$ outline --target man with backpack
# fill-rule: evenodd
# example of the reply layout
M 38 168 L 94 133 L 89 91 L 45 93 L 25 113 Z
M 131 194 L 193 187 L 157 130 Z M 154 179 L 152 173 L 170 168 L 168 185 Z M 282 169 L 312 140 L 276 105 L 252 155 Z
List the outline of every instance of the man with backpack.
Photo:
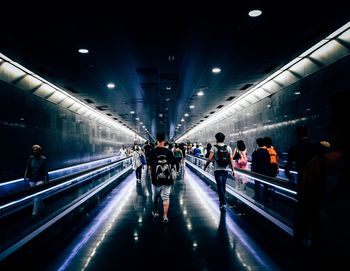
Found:
M 165 145 L 165 137 L 164 133 L 157 133 L 157 147 L 152 150 L 150 154 L 151 177 L 152 189 L 152 198 L 154 204 L 152 214 L 154 218 L 159 217 L 158 206 L 159 199 L 161 199 L 163 204 L 163 216 L 162 223 L 169 223 L 168 217 L 168 213 L 170 201 L 170 197 L 169 199 L 172 183 L 173 185 L 172 172 L 175 164 L 175 160 L 173 154 Z
M 269 137 L 264 137 L 265 145 L 265 147 L 269 154 L 270 158 L 270 163 L 269 170 L 270 168 L 269 175 L 271 177 L 275 177 L 278 175 L 279 171 L 279 164 L 278 155 L 276 150 L 272 145 L 272 139 Z
M 224 143 L 225 137 L 224 133 L 219 132 L 215 136 L 217 143 L 216 145 L 212 146 L 209 156 L 203 170 L 207 168 L 211 161 L 214 161 L 214 172 L 215 178 L 217 185 L 217 189 L 219 197 L 220 209 L 225 212 L 226 206 L 226 201 L 225 197 L 226 189 L 226 182 L 228 175 L 227 166 L 230 166 L 232 176 L 234 176 L 234 162 L 232 154 L 232 149 Z

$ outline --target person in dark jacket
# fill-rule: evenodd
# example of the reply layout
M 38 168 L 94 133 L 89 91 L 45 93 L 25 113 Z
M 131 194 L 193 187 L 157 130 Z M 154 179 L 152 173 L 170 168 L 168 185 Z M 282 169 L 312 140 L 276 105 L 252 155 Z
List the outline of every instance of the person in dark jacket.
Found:
M 269 176 L 270 172 L 270 157 L 269 153 L 264 146 L 265 146 L 265 142 L 263 138 L 257 138 L 256 141 L 258 148 L 254 150 L 252 154 L 251 171 L 260 174 L 264 175 Z M 255 193 L 254 196 L 257 201 L 261 200 L 260 199 L 260 188 L 261 182 L 257 180 L 254 180 L 255 184 L 254 185 L 254 189 Z M 268 199 L 268 188 L 266 184 L 263 184 L 264 188 L 264 192 L 265 200 L 266 202 Z
M 308 164 L 314 157 L 322 154 L 323 152 L 322 147 L 319 142 L 313 142 L 309 139 L 307 127 L 301 125 L 296 128 L 297 143 L 289 149 L 288 154 L 287 162 L 285 166 L 285 175 L 291 180 L 292 176 L 290 172 L 293 165 L 295 166 L 297 173 L 297 184 L 296 182 L 297 200 L 298 198 L 297 205 L 295 210 L 294 227 L 293 225 L 294 235 L 294 239 L 297 245 L 303 246 L 305 241 L 305 237 L 307 234 L 308 229 L 306 227 L 308 218 L 305 211 L 305 204 L 303 198 L 304 190 L 304 186 L 302 185 L 302 181 L 305 170 Z
M 30 187 L 41 185 L 45 183 L 48 183 L 49 179 L 47 167 L 47 160 L 45 156 L 41 155 L 42 149 L 40 145 L 33 145 L 32 150 L 33 154 L 29 158 L 26 167 L 24 175 L 24 180 L 29 183 Z M 42 203 L 40 196 L 36 196 L 38 197 L 34 197 L 34 201 L 32 213 L 32 216 L 37 216 Z

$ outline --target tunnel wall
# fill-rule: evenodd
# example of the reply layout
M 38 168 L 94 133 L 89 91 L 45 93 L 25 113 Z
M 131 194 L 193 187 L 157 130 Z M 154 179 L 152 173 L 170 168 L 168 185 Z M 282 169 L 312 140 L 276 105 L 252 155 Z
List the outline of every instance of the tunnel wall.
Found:
M 42 145 L 43 155 L 47 157 L 49 170 L 55 169 L 116 155 L 121 145 L 131 146 L 134 142 L 134 137 L 117 130 L 102 126 L 97 122 L 59 106 L 20 88 L 0 80 L 0 137 L 2 145 L 2 156 L 0 166 L 0 182 L 17 178 L 23 177 L 24 171 L 28 157 L 31 153 L 31 145 L 36 144 Z
M 302 124 L 308 126 L 310 138 L 315 141 L 326 140 L 331 142 L 329 136 L 327 127 L 329 122 L 329 99 L 335 92 L 342 91 L 350 91 L 350 56 L 348 56 L 290 85 L 262 100 L 244 109 L 238 114 L 232 115 L 216 124 L 202 129 L 198 132 L 186 137 L 185 141 L 201 143 L 205 145 L 209 142 L 213 144 L 216 141 L 214 136 L 218 131 L 223 132 L 226 136 L 225 142 L 230 144 L 231 147 L 235 147 L 237 140 L 241 139 L 246 142 L 249 157 L 256 147 L 255 140 L 259 137 L 268 136 L 272 138 L 273 143 L 281 157 L 282 164 L 290 146 L 296 142 L 295 131 L 295 127 Z M 298 91 L 300 95 L 294 93 Z

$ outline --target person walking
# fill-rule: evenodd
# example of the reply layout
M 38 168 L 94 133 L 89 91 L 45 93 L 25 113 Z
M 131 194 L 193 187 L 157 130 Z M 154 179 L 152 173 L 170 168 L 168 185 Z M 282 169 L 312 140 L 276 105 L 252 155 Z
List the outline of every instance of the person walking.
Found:
M 292 166 L 295 165 L 297 173 L 297 181 L 296 185 L 297 197 L 297 205 L 295 209 L 295 215 L 293 228 L 294 232 L 294 238 L 296 245 L 300 246 L 304 246 L 308 234 L 307 223 L 309 219 L 306 212 L 307 206 L 303 196 L 305 188 L 302 182 L 304 173 L 306 168 L 308 164 L 315 156 L 320 156 L 323 152 L 322 147 L 319 142 L 313 142 L 309 139 L 307 127 L 301 125 L 296 128 L 297 143 L 289 149 L 288 154 L 287 162 L 285 166 L 285 174 L 290 181 L 292 178 L 290 171 Z
M 256 138 L 256 143 L 258 147 L 253 151 L 252 156 L 251 171 L 260 174 L 267 176 L 269 176 L 270 172 L 270 157 L 269 153 L 266 149 L 265 144 L 265 142 L 263 138 Z M 256 179 L 254 181 L 254 197 L 256 201 L 260 201 L 261 199 L 260 198 L 261 182 Z M 263 183 L 263 192 L 265 200 L 267 203 L 269 197 L 268 192 L 268 185 L 265 183 Z
M 217 186 L 217 189 L 219 197 L 220 210 L 225 211 L 226 209 L 226 201 L 225 197 L 226 189 L 226 183 L 228 175 L 227 167 L 230 166 L 231 172 L 232 177 L 234 177 L 234 163 L 232 153 L 232 149 L 224 143 L 225 137 L 224 133 L 219 132 L 215 136 L 217 144 L 212 147 L 208 158 L 204 167 L 205 171 L 211 161 L 214 161 L 214 173 Z
M 42 185 L 48 183 L 49 179 L 47 167 L 47 160 L 45 156 L 41 155 L 42 149 L 40 145 L 33 145 L 32 150 L 33 154 L 29 156 L 24 175 L 24 180 L 28 182 L 31 187 Z M 42 200 L 40 196 L 34 196 L 33 202 L 32 217 L 36 217 L 39 213 L 40 208 L 43 207 Z
M 172 176 L 172 171 L 175 166 L 175 159 L 172 152 L 165 146 L 165 137 L 164 133 L 157 133 L 157 146 L 152 150 L 150 156 L 151 176 L 153 207 L 152 215 L 155 218 L 159 217 L 158 207 L 160 199 L 162 202 L 163 215 L 162 222 L 165 223 L 169 222 L 168 214 L 170 203 L 170 196 L 171 188 L 174 182 Z
M 141 149 L 137 144 L 135 147 L 135 150 L 132 155 L 132 167 L 135 171 L 137 183 L 141 183 L 142 171 L 143 166 L 146 162 L 145 154 L 144 154 Z

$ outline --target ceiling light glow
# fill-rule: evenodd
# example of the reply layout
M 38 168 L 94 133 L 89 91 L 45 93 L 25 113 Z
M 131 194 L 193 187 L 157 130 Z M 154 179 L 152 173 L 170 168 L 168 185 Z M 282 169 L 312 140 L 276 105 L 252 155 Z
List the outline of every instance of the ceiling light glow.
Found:
M 262 13 L 262 11 L 260 10 L 252 10 L 250 11 L 249 11 L 248 15 L 251 17 L 257 17 L 261 15 Z
M 220 73 L 221 71 L 222 70 L 218 67 L 214 67 L 213 69 L 212 67 L 212 72 L 215 73 Z
M 113 83 L 108 83 L 107 86 L 107 88 L 112 89 L 116 88 L 115 87 L 115 84 Z
M 84 48 L 82 48 L 77 51 L 82 54 L 86 54 L 89 53 L 89 50 Z

